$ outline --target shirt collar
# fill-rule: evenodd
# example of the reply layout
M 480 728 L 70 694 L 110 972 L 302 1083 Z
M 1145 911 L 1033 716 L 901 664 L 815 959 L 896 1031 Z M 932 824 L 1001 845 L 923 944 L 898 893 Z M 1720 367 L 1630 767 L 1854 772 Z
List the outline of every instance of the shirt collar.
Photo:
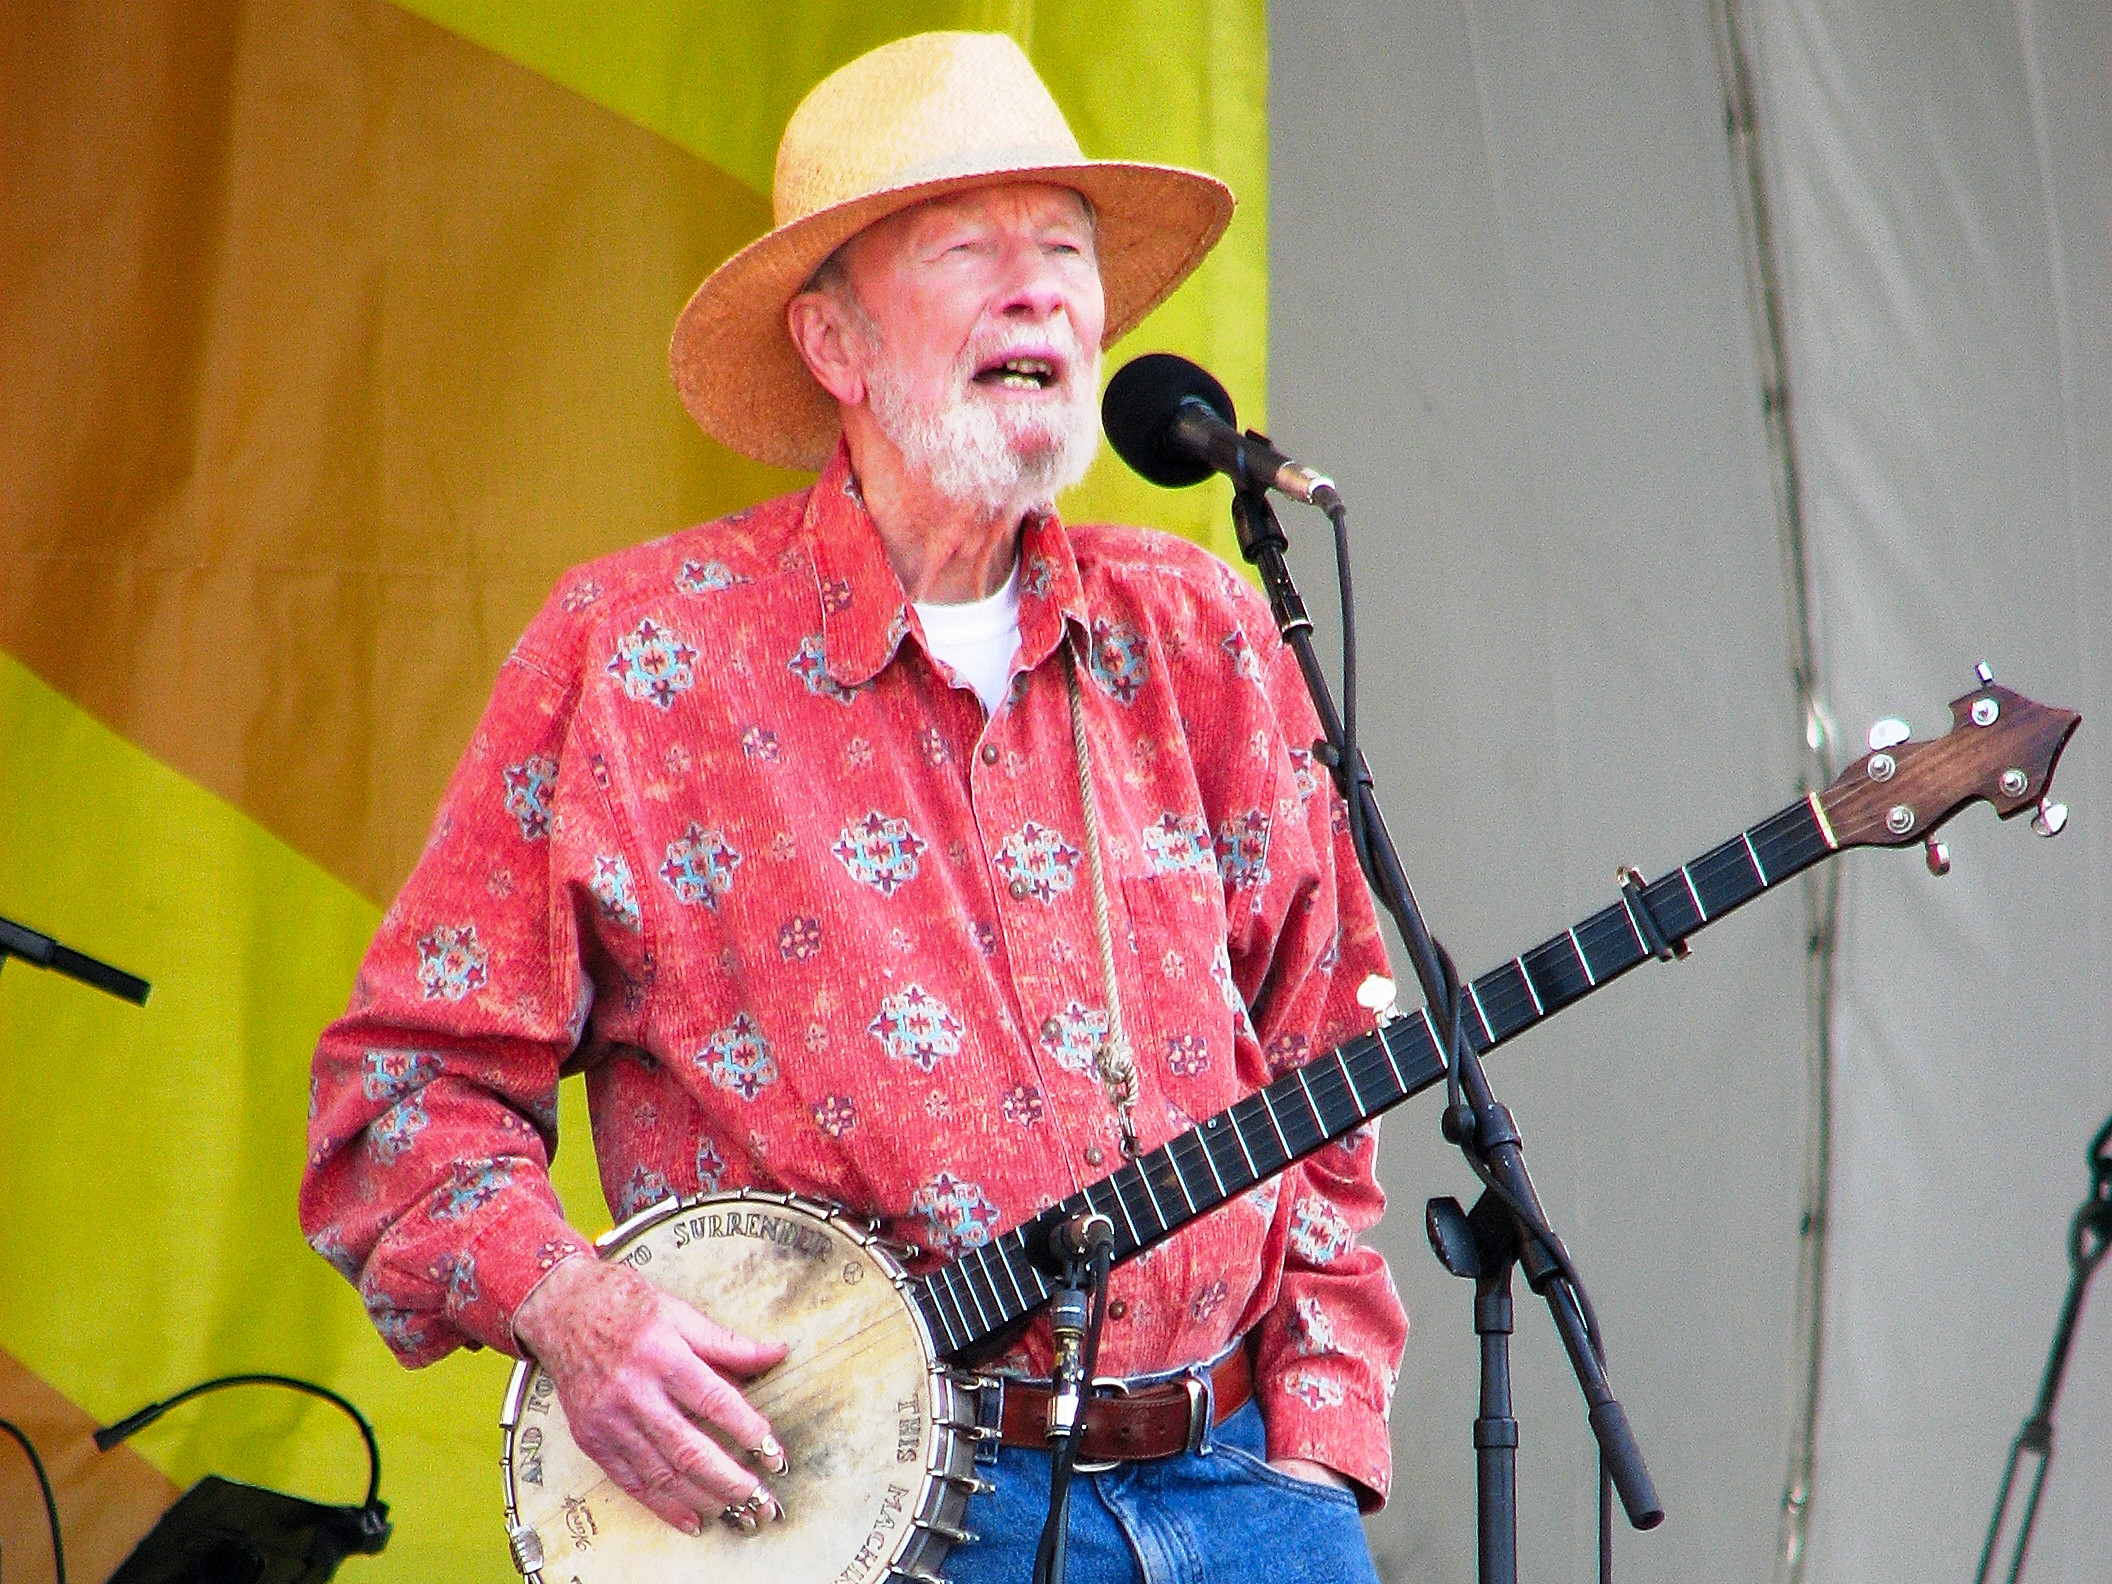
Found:
M 1079 569 L 1066 531 L 1060 517 L 1052 510 L 1030 516 L 1023 529 L 1020 556 L 1020 655 L 1023 668 L 1039 667 L 1063 638 L 1066 621 L 1076 622 L 1083 642 L 1090 643 L 1090 626 Z
M 888 664 L 916 619 L 857 486 L 842 440 L 815 483 L 806 510 L 804 528 L 818 583 L 825 667 L 832 680 L 849 689 L 870 681 Z M 1051 511 L 1029 516 L 1022 533 L 1019 572 L 1020 663 L 1027 670 L 1039 665 L 1057 646 L 1068 618 L 1089 636 L 1080 572 L 1061 519 Z

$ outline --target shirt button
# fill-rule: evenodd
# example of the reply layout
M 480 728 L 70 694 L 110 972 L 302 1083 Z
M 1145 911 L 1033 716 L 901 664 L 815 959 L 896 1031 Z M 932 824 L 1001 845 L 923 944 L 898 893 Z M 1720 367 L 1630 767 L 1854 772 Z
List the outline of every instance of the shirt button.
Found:
M 1010 884 L 1008 888 L 1010 896 L 1015 900 L 1025 900 L 1029 893 L 1029 887 L 1027 881 L 1022 878 L 1016 878 Z
M 1099 1166 L 1104 1162 L 1104 1151 L 1097 1145 L 1090 1145 L 1084 1152 L 1084 1158 L 1088 1165 Z
M 994 765 L 998 763 L 1000 756 L 1000 752 L 996 744 L 987 742 L 980 747 L 979 756 L 985 765 Z
M 1119 1320 L 1125 1317 L 1127 1312 L 1127 1305 L 1125 1300 L 1115 1299 L 1108 1306 L 1108 1314 L 1111 1318 Z

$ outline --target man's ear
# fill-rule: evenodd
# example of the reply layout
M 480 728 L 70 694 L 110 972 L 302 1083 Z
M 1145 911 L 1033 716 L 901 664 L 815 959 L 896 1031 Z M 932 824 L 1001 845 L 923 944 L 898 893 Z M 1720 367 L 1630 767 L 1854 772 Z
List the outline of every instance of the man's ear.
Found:
M 845 307 L 828 292 L 816 290 L 799 293 L 786 307 L 788 334 L 811 374 L 829 395 L 845 406 L 856 406 L 865 399 L 865 386 L 861 359 L 857 356 Z

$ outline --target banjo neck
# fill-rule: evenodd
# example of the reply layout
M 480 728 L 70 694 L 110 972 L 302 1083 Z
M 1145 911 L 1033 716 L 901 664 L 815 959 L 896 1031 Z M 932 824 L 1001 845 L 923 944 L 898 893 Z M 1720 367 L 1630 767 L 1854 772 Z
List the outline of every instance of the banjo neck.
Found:
M 1281 1077 L 1049 1209 L 917 1281 L 911 1291 L 944 1354 L 968 1353 L 1050 1300 L 1057 1282 L 1047 1242 L 1052 1228 L 1068 1218 L 1098 1211 L 1113 1223 L 1118 1264 L 1444 1079 L 1445 1063 L 1425 1009 L 1395 1017 Z M 1708 924 L 1831 855 L 1838 847 L 1817 798 L 1806 798 L 1472 981 L 1463 996 L 1463 1035 L 1481 1053 L 1511 1040 Z

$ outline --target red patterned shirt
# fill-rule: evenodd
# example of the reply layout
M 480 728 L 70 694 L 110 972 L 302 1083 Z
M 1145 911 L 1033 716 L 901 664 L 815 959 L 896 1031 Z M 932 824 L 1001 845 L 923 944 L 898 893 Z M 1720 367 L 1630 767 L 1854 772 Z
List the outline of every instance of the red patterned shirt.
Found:
M 415 1366 L 468 1341 L 513 1350 L 511 1316 L 545 1271 L 590 1245 L 565 1222 L 547 1178 L 561 1071 L 585 1070 L 602 1185 L 619 1219 L 663 1198 L 749 1185 L 825 1198 L 882 1219 L 889 1237 L 951 1255 L 976 1246 L 1120 1166 L 1117 1116 L 1092 1062 L 1107 1016 L 1061 645 L 1079 656 L 1122 1006 L 1139 1073 L 1134 1122 L 1147 1150 L 1365 1026 L 1353 992 L 1385 959 L 1332 789 L 1306 750 L 1318 733 L 1296 669 L 1253 590 L 1211 555 L 1166 534 L 1029 519 L 1020 548 L 1021 644 L 1011 691 L 995 713 L 934 660 L 840 452 L 815 486 L 568 574 L 506 662 L 421 859 L 367 953 L 349 1009 L 316 1051 L 302 1217 L 312 1243 L 355 1283 L 388 1345 Z M 1383 1495 L 1391 1471 L 1384 1420 L 1407 1322 L 1380 1257 L 1354 1240 L 1382 1209 L 1368 1129 L 1198 1221 L 1114 1273 L 1101 1370 L 1132 1375 L 1205 1359 L 1252 1330 L 1271 1455 L 1313 1457 Z M 1045 1373 L 1047 1330 L 1037 1324 L 1012 1362 Z

